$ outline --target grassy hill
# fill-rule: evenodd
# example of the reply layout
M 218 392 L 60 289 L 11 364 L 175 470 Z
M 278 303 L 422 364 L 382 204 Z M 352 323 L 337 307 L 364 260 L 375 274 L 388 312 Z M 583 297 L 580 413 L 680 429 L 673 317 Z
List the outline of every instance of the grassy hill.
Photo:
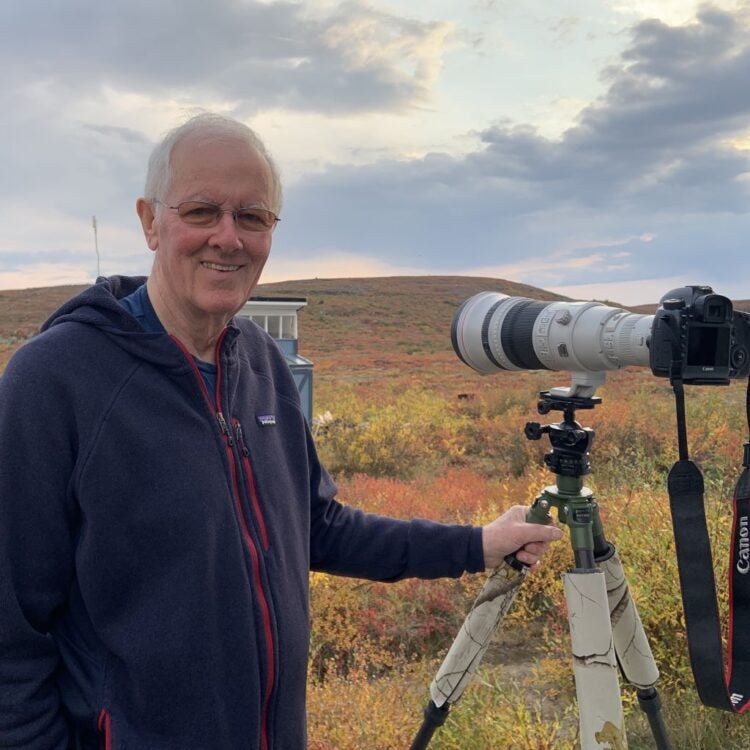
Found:
M 341 323 L 348 321 L 346 328 L 355 330 L 363 324 L 387 328 L 396 324 L 403 315 L 427 327 L 444 319 L 440 312 L 448 310 L 448 320 L 457 305 L 467 297 L 481 290 L 496 291 L 515 296 L 525 296 L 542 300 L 565 299 L 534 287 L 498 279 L 461 277 L 428 276 L 424 277 L 400 277 L 302 280 L 258 285 L 257 295 L 302 296 L 307 297 L 310 311 L 308 315 L 317 337 L 330 326 L 317 324 L 318 320 L 331 323 L 339 330 Z M 25 337 L 36 331 L 41 323 L 67 299 L 85 289 L 84 284 L 0 291 L 0 337 Z
M 411 367 L 424 371 L 428 364 L 439 367 L 456 362 L 450 343 L 450 325 L 454 312 L 460 303 L 479 291 L 496 291 L 512 296 L 522 296 L 540 300 L 567 299 L 535 287 L 501 279 L 455 276 L 394 277 L 304 280 L 262 284 L 256 290 L 257 295 L 306 297 L 309 303 L 300 313 L 301 352 L 315 362 L 318 377 L 324 378 L 335 370 L 339 377 L 345 375 L 356 380 L 376 377 L 385 370 L 398 371 Z M 0 367 L 19 343 L 35 333 L 43 321 L 66 300 L 86 287 L 69 285 L 34 289 L 0 291 Z M 656 305 L 645 305 L 630 309 L 643 314 L 653 313 Z M 750 310 L 750 300 L 736 303 L 737 309 Z
M 450 345 L 450 325 L 454 311 L 463 300 L 480 291 L 488 290 L 543 300 L 563 299 L 557 295 L 526 285 L 498 279 L 436 276 L 348 279 L 319 279 L 262 284 L 256 290 L 257 295 L 306 297 L 309 303 L 300 313 L 301 352 L 313 360 L 321 373 L 334 368 L 352 373 L 379 372 L 386 366 L 398 367 L 405 357 L 447 355 L 454 359 Z M 19 343 L 35 333 L 43 321 L 67 299 L 86 286 L 59 286 L 54 287 L 0 292 L 0 344 L 6 351 L 0 351 L 0 364 Z
M 450 325 L 455 310 L 467 298 L 481 291 L 491 291 L 543 300 L 565 299 L 540 289 L 500 279 L 474 277 L 430 276 L 345 279 L 321 279 L 263 284 L 258 287 L 258 295 L 301 296 L 307 298 L 308 304 L 300 313 L 300 334 L 301 346 L 307 355 L 324 361 L 333 356 L 340 362 L 353 362 L 365 355 L 375 358 L 420 354 L 433 354 L 450 349 Z
M 24 339 L 36 332 L 45 319 L 64 302 L 87 287 L 83 285 L 64 285 L 49 287 L 0 291 L 0 341 L 10 339 Z

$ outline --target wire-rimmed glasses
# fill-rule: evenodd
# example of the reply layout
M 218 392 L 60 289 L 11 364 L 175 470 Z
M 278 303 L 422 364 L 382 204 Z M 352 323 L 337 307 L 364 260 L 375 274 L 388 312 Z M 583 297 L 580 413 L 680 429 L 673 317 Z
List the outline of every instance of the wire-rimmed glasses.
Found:
M 208 228 L 216 226 L 220 221 L 224 213 L 231 213 L 238 228 L 245 231 L 260 232 L 271 230 L 280 219 L 271 211 L 259 206 L 252 206 L 233 208 L 224 208 L 214 203 L 202 201 L 183 201 L 174 207 L 156 199 L 152 201 L 176 212 L 181 220 L 191 226 Z

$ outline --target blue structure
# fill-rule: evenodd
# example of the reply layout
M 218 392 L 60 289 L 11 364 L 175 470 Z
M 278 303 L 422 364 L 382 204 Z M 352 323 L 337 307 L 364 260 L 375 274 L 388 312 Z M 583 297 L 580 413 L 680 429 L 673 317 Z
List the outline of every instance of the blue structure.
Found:
M 313 391 L 313 363 L 299 354 L 298 327 L 297 312 L 308 303 L 305 298 L 255 296 L 251 298 L 237 314 L 249 317 L 272 336 L 283 353 L 292 372 L 299 391 L 304 412 L 310 425 L 312 421 Z

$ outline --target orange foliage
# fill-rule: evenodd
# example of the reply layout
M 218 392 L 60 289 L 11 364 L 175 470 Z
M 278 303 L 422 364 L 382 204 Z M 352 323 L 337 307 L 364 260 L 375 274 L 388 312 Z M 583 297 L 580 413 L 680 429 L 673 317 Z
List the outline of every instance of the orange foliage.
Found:
M 383 477 L 373 477 L 360 474 L 339 481 L 340 496 L 347 502 L 371 512 L 402 518 L 425 517 L 446 522 L 467 523 L 490 504 L 501 505 L 502 486 L 499 481 L 480 476 L 468 469 L 450 468 L 440 475 L 421 476 L 412 481 Z

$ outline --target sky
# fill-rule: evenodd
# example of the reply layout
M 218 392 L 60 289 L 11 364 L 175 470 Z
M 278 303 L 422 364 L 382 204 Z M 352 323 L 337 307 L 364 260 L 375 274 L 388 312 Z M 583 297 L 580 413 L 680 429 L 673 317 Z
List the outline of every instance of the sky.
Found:
M 259 132 L 281 170 L 285 201 L 263 281 L 336 277 L 452 274 L 504 278 L 584 299 L 610 300 L 629 305 L 657 302 L 670 288 L 703 283 L 734 299 L 750 299 L 750 15 L 750 0 L 698 3 L 687 0 L 374 0 L 283 2 L 253 0 L 0 0 L 0 290 L 88 282 L 98 274 L 148 274 L 152 260 L 135 212 L 150 151 L 166 131 L 203 110 L 238 118 Z

